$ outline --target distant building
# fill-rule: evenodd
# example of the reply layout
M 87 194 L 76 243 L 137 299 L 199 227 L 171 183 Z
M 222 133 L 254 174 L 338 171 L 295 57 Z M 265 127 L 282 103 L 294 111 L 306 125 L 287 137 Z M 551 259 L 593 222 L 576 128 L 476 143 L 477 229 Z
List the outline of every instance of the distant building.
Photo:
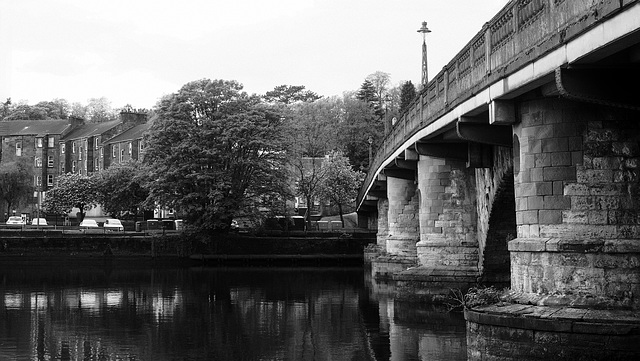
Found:
M 114 163 L 122 163 L 131 159 L 138 159 L 142 145 L 142 134 L 148 129 L 146 112 L 122 111 L 119 120 L 100 123 L 85 123 L 83 119 L 73 118 L 66 120 L 21 120 L 0 122 L 0 165 L 23 159 L 32 166 L 33 174 L 34 197 L 31 203 L 15 210 L 2 211 L 6 205 L 0 203 L 0 210 L 5 217 L 14 212 L 30 218 L 46 195 L 47 191 L 55 186 L 57 178 L 60 174 L 73 173 L 88 175 L 105 168 Z M 101 209 L 92 210 L 91 215 L 100 215 Z

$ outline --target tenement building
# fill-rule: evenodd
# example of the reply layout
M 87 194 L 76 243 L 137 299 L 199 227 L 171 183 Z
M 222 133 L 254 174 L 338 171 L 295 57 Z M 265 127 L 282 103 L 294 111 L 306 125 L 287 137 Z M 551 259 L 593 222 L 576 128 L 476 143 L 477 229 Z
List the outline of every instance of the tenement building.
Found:
M 2 204 L 1 211 L 5 219 L 10 215 L 21 215 L 25 218 L 33 218 L 47 191 L 55 186 L 57 177 L 65 173 L 75 173 L 88 175 L 107 167 L 114 162 L 111 157 L 113 144 L 120 145 L 111 141 L 107 147 L 109 151 L 105 151 L 105 145 L 111 140 L 124 136 L 129 143 L 136 143 L 137 150 L 118 160 L 139 160 L 143 132 L 148 129 L 146 113 L 133 111 L 122 111 L 118 120 L 99 123 L 88 123 L 81 119 L 73 117 L 67 120 L 21 120 L 0 122 L 0 137 L 2 146 L 0 156 L 0 166 L 6 166 L 19 162 L 29 169 L 33 175 L 33 184 L 34 194 L 30 201 L 15 205 L 12 209 L 6 209 L 6 204 Z

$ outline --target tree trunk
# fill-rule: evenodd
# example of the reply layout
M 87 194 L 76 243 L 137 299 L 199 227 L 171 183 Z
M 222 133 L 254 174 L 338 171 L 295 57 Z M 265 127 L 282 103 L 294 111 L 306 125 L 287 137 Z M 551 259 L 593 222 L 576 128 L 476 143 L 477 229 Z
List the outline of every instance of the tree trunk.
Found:
M 340 218 L 342 226 L 343 229 L 345 227 L 343 213 L 342 207 L 341 203 L 338 203 L 338 206 Z
M 307 229 L 308 231 L 311 230 L 311 221 L 310 217 L 312 204 L 311 203 L 311 197 L 307 196 L 306 198 L 307 206 L 306 217 Z

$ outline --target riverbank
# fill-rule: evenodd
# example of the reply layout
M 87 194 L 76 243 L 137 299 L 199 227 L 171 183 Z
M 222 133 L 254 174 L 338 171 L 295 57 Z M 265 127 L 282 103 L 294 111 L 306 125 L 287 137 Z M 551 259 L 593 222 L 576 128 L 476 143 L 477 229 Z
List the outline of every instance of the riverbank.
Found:
M 125 265 L 129 263 L 140 265 L 155 266 L 171 264 L 175 265 L 210 264 L 240 264 L 244 265 L 257 264 L 312 264 L 339 263 L 362 264 L 364 248 L 370 243 L 375 241 L 375 237 L 367 233 L 338 234 L 322 233 L 295 234 L 291 233 L 259 237 L 245 234 L 230 234 L 208 241 L 204 241 L 197 237 L 182 232 L 152 233 L 80 233 L 32 232 L 15 233 L 0 232 L 0 262 L 21 265 L 70 263 L 86 265 L 100 265 L 106 262 Z

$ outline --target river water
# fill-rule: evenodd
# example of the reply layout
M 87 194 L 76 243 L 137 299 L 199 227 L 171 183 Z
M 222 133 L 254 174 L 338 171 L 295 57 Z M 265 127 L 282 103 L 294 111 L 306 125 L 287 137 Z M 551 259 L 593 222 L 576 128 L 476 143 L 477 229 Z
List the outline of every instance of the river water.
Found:
M 4 266 L 0 267 L 0 360 L 340 360 L 466 360 L 466 331 L 462 315 L 423 305 L 399 302 L 386 295 L 385 286 L 372 281 L 365 268 L 201 268 L 137 269 L 133 267 L 76 267 L 68 265 L 46 267 Z

